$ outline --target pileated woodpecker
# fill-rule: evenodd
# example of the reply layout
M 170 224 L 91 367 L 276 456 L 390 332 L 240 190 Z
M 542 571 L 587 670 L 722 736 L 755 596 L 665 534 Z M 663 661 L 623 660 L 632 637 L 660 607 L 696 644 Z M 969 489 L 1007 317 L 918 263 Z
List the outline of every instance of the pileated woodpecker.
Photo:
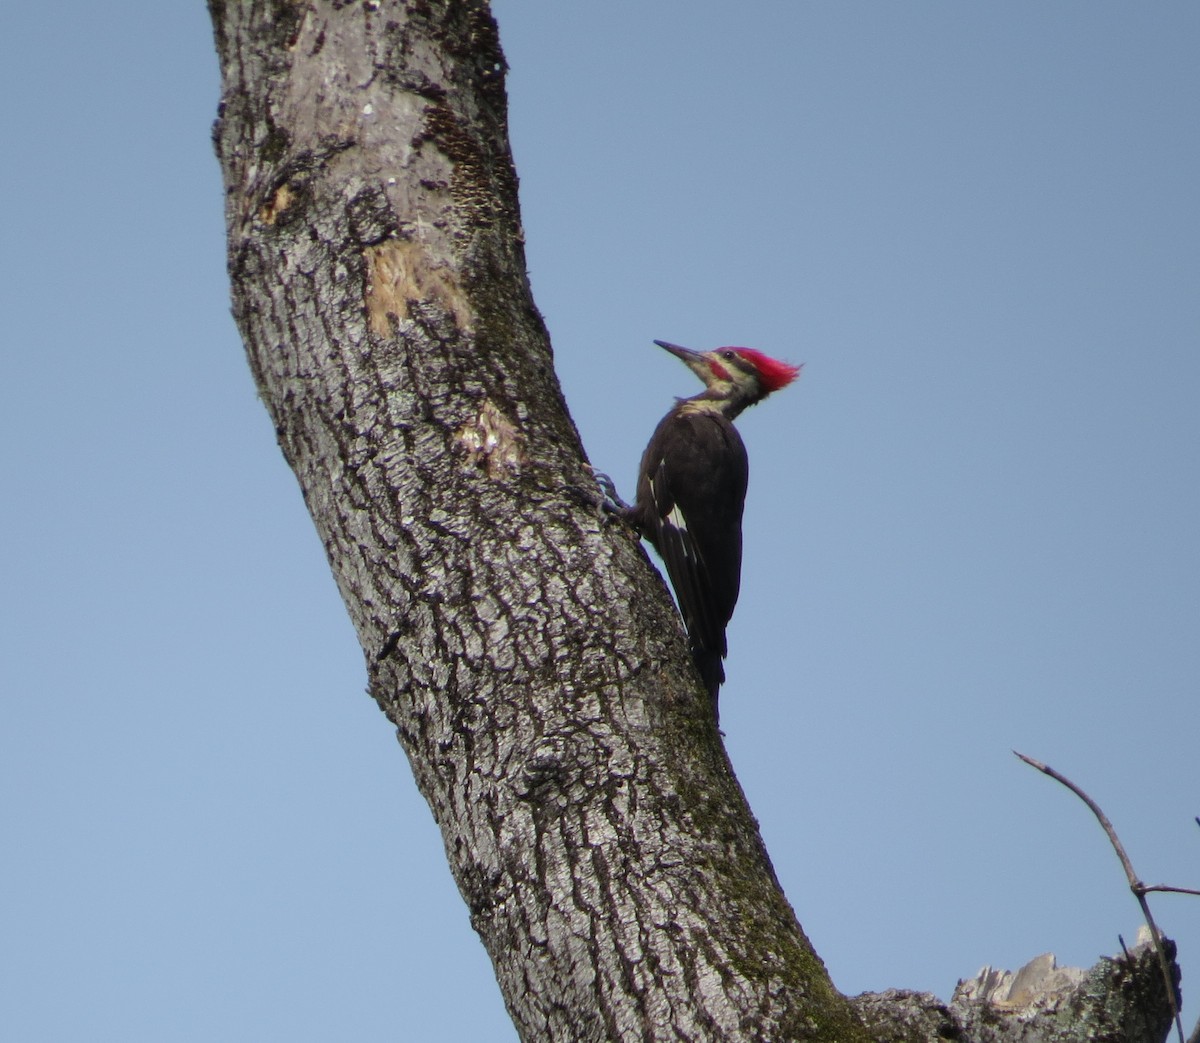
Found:
M 725 678 L 722 660 L 728 652 L 725 632 L 738 598 L 742 550 L 742 515 L 748 480 L 748 459 L 744 444 L 732 422 L 742 411 L 793 381 L 801 369 L 745 347 L 725 347 L 702 353 L 656 339 L 657 344 L 684 362 L 705 384 L 703 392 L 679 401 L 657 426 L 641 459 L 634 506 L 619 503 L 609 483 L 606 487 L 620 515 L 653 544 L 665 563 L 688 633 L 691 653 L 711 697 L 715 718 L 719 688 Z

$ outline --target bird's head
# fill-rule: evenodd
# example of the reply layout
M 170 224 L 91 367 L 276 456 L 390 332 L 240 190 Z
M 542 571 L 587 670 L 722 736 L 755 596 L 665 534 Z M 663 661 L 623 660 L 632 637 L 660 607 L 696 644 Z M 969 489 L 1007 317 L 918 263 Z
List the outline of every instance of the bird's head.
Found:
M 704 353 L 656 339 L 655 343 L 680 359 L 705 383 L 706 391 L 698 398 L 723 405 L 721 410 L 731 416 L 791 383 L 800 372 L 801 367 L 774 359 L 757 350 L 744 347 L 722 347 Z

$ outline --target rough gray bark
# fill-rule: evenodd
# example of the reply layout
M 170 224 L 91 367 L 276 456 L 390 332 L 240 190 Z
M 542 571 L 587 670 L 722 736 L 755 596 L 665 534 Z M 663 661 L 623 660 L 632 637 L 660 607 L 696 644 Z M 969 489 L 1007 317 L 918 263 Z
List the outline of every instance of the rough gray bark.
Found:
M 1170 1036 L 1173 1023 L 1171 1006 L 1154 946 L 1149 942 L 1118 958 L 1101 958 L 1089 971 L 1056 967 L 1052 954 L 1038 957 L 1015 974 L 985 968 L 975 980 L 960 983 L 948 1005 L 930 994 L 900 990 L 858 996 L 852 1001 L 878 1043 L 912 1043 L 948 1039 L 972 1043 L 1162 1043 Z M 1178 990 L 1178 969 L 1174 967 L 1174 989 Z M 1173 962 L 1174 944 L 1167 942 Z
M 504 61 L 488 6 L 476 1 L 211 0 L 224 86 L 216 142 L 224 174 L 234 314 L 284 454 L 295 472 L 368 660 L 371 693 L 394 724 L 444 838 L 447 857 L 523 1040 L 760 1040 L 864 1038 L 784 899 L 708 712 L 670 600 L 629 533 L 602 522 L 578 437 L 559 394 L 546 333 L 526 283 L 514 173 L 507 140 Z
M 300 485 L 366 656 L 372 694 L 394 725 L 444 838 L 447 858 L 524 1041 L 936 1039 L 902 1032 L 908 1010 L 871 1006 L 869 1031 L 833 987 L 780 889 L 715 727 L 668 594 L 628 532 L 601 519 L 580 443 L 555 380 L 548 338 L 526 282 L 516 187 L 506 130 L 505 65 L 487 3 L 478 0 L 209 0 L 224 82 L 215 140 L 224 176 L 233 308 L 257 385 Z

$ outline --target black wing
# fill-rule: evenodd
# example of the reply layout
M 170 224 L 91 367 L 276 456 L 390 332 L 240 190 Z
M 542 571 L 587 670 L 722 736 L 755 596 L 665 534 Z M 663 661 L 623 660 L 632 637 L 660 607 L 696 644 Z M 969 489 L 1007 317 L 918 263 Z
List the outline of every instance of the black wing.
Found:
M 743 442 L 732 424 L 718 413 L 673 411 L 661 422 L 644 457 L 638 484 L 635 520 L 662 556 L 688 631 L 693 654 L 713 694 L 724 677 L 720 662 L 726 651 L 725 629 L 736 605 L 740 584 L 742 511 L 748 478 L 748 462 Z

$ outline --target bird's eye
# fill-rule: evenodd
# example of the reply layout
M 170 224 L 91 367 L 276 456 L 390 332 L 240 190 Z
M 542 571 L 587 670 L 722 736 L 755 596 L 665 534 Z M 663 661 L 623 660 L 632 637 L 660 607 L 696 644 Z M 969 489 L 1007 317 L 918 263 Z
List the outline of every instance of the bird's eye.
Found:
M 722 358 L 728 361 L 733 361 L 736 355 L 735 351 L 729 350 L 725 350 L 720 353 Z

